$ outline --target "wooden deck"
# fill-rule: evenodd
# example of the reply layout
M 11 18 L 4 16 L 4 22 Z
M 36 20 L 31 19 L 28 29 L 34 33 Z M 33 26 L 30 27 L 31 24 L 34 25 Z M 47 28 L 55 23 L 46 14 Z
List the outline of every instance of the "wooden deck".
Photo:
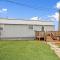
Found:
M 37 40 L 50 41 L 60 41 L 60 31 L 51 31 L 47 32 L 41 31 L 35 31 L 35 39 Z

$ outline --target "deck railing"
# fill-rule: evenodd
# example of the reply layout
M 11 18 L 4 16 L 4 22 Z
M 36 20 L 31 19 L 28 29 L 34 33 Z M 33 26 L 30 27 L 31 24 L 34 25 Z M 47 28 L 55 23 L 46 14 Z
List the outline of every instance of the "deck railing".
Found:
M 35 38 L 40 40 L 40 38 L 44 38 L 44 40 L 47 40 L 47 38 L 45 37 L 50 36 L 53 40 L 57 40 L 60 39 L 60 31 L 46 31 L 48 32 L 40 31 L 35 31 Z

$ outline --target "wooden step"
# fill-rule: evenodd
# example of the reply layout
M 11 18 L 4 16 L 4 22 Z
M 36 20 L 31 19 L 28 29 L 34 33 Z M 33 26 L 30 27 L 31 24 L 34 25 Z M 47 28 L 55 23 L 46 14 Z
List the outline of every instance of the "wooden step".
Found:
M 53 41 L 53 39 L 49 36 L 47 36 L 46 40 L 49 41 Z

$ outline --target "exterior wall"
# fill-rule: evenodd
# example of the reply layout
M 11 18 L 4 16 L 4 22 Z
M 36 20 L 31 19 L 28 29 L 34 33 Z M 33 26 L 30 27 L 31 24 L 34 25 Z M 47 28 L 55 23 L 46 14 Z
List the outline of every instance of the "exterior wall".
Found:
M 51 25 L 53 26 L 44 26 L 44 31 L 54 31 L 55 30 L 55 26 Z
M 37 25 L 33 27 L 33 30 L 36 31 L 41 31 L 42 27 L 43 26 L 39 26 Z
M 42 26 L 36 25 L 32 25 L 33 27 L 31 30 L 29 27 L 30 25 L 22 25 L 16 24 L 18 25 L 14 24 L 13 25 L 11 24 L 5 24 L 4 26 L 3 24 L 3 29 L 1 33 L 1 38 L 20 38 L 18 39 L 22 38 L 20 39 L 24 38 L 25 40 L 25 37 L 28 39 L 32 38 L 32 40 L 35 36 L 35 31 L 41 31 L 42 30 Z M 52 25 L 50 26 L 44 26 L 44 30 L 47 31 L 54 31 L 54 26 Z
M 2 37 L 34 37 L 34 33 L 33 29 L 29 29 L 29 26 L 27 25 L 4 25 L 3 32 L 2 33 Z
M 55 30 L 55 26 L 53 25 L 46 26 L 48 25 L 44 26 L 43 27 L 44 27 L 44 31 L 54 31 Z M 34 26 L 34 31 L 42 31 L 42 27 L 43 26 Z

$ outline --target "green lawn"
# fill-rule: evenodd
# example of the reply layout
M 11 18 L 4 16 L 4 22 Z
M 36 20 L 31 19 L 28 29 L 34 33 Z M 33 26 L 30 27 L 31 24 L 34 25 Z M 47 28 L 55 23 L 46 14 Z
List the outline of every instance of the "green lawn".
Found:
M 39 41 L 0 41 L 0 60 L 60 60 L 54 52 L 54 51 L 51 50 L 49 46 Z

